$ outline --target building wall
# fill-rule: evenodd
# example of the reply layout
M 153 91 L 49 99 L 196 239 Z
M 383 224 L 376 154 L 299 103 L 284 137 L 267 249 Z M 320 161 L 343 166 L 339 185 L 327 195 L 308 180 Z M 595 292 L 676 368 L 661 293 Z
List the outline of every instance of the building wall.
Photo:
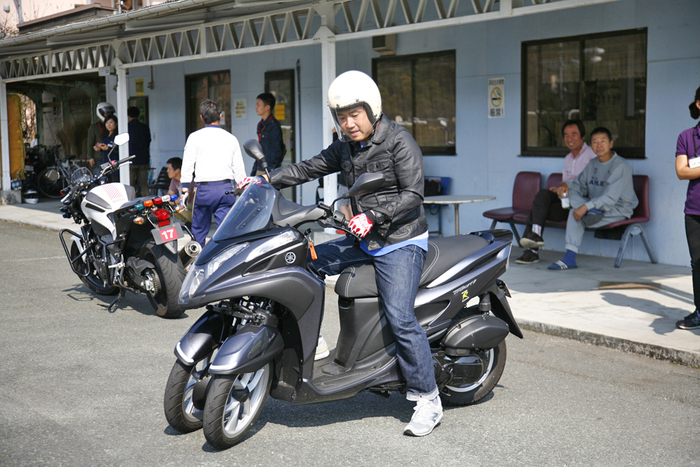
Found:
M 461 205 L 460 214 L 460 232 L 487 229 L 491 223 L 480 214 L 485 210 L 510 205 L 513 181 L 519 170 L 541 171 L 544 181 L 551 172 L 561 172 L 563 160 L 559 158 L 520 157 L 521 42 L 525 41 L 648 27 L 646 159 L 630 161 L 635 173 L 650 175 L 652 221 L 644 226 L 659 260 L 664 263 L 685 265 L 689 262 L 682 213 L 687 182 L 677 180 L 675 173 L 675 142 L 680 131 L 693 125 L 687 109 L 700 82 L 700 31 L 696 20 L 700 15 L 700 2 L 696 0 L 661 2 L 653 0 L 622 0 L 610 3 L 472 24 L 401 34 L 397 37 L 397 54 L 408 54 L 455 49 L 457 62 L 457 156 L 426 156 L 424 160 L 426 175 L 447 175 L 453 178 L 451 194 L 487 194 L 497 196 L 497 201 Z M 247 120 L 232 120 L 232 130 L 241 142 L 254 136 L 258 118 L 254 111 L 255 96 L 264 89 L 264 71 L 292 69 L 300 62 L 301 97 L 296 103 L 301 106 L 301 135 L 297 138 L 303 160 L 317 154 L 322 146 L 321 120 L 326 104 L 321 88 L 321 47 L 316 45 L 154 67 L 155 90 L 149 90 L 154 162 L 158 168 L 170 157 L 181 156 L 185 141 L 184 92 L 184 75 L 226 69 L 231 71 L 231 99 L 247 98 Z M 371 60 L 379 55 L 372 51 L 370 38 L 336 43 L 336 72 L 355 68 L 371 74 Z M 506 77 L 506 119 L 487 119 L 487 81 L 488 77 Z M 586 232 L 581 253 L 615 257 L 619 242 L 594 239 L 592 232 Z M 547 249 L 564 250 L 564 230 L 550 229 L 546 233 Z M 648 259 L 640 239 L 635 239 L 628 247 L 625 257 L 644 261 Z M 454 228 L 454 213 L 448 208 L 443 210 L 443 230 L 451 233 Z M 312 204 L 316 185 L 312 182 L 302 188 L 302 203 Z M 150 77 L 149 68 L 130 69 L 131 96 L 135 77 Z M 245 156 L 246 165 L 249 170 L 253 162 Z

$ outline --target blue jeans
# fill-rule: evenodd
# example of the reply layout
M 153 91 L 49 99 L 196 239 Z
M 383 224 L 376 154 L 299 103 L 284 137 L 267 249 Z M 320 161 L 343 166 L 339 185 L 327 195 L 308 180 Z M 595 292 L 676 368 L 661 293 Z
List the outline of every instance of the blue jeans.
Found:
M 438 394 L 429 342 L 423 329 L 418 322 L 414 310 L 415 300 L 426 255 L 425 251 L 414 245 L 404 247 L 382 256 L 370 256 L 355 243 L 353 236 L 343 238 L 315 246 L 318 258 L 311 263 L 323 276 L 338 274 L 351 265 L 373 264 L 376 272 L 376 282 L 382 307 L 397 344 L 397 357 L 399 366 L 407 384 L 407 399 L 416 400 L 422 397 L 431 399 Z

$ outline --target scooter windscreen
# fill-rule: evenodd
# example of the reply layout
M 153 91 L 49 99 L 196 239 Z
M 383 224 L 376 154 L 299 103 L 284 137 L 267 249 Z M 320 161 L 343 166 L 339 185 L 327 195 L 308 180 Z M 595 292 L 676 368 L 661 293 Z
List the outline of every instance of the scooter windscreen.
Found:
M 218 242 L 243 235 L 263 229 L 268 225 L 273 208 L 276 190 L 267 182 L 261 177 L 255 177 L 247 188 L 238 199 L 213 236 L 213 240 Z

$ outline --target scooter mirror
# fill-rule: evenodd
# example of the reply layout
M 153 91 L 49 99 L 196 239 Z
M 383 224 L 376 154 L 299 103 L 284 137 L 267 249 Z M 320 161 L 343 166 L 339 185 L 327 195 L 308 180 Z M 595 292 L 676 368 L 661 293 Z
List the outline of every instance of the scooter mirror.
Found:
M 381 173 L 363 173 L 346 193 L 342 196 L 343 200 L 351 197 L 374 192 L 380 188 L 384 182 L 385 176 Z
M 253 139 L 246 141 L 243 145 L 244 149 L 246 153 L 260 163 L 265 169 L 267 166 L 266 159 L 262 151 L 262 147 L 258 141 Z
M 115 136 L 114 141 L 116 145 L 120 146 L 128 142 L 130 138 L 128 133 L 123 133 Z

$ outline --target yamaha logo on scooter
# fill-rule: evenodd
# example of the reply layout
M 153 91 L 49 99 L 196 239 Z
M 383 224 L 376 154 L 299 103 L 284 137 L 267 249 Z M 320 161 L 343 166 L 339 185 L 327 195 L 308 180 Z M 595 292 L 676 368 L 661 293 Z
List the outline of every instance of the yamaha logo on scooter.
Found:
M 296 254 L 293 252 L 287 252 L 285 256 L 285 260 L 287 264 L 291 264 L 295 262 L 296 260 Z

